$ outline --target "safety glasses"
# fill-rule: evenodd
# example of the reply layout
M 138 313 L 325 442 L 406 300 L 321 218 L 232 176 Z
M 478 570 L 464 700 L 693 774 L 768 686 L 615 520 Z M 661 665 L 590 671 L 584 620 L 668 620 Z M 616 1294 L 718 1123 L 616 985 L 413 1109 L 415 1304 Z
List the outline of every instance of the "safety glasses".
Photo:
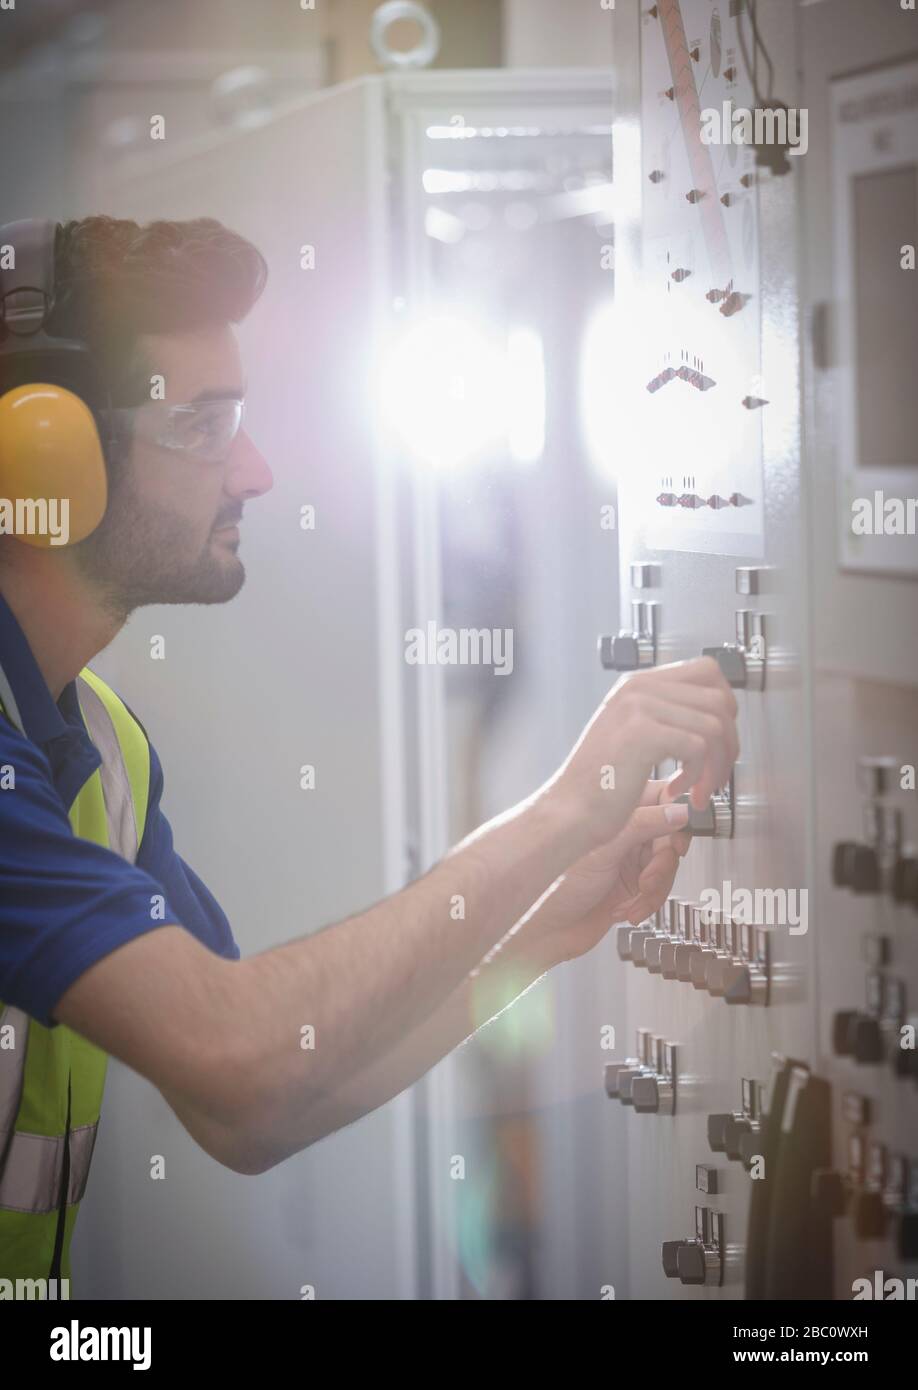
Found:
M 106 408 L 99 412 L 117 427 L 132 426 L 134 436 L 163 448 L 181 452 L 201 461 L 218 462 L 225 459 L 241 427 L 244 415 L 245 401 L 238 398 L 221 398 L 214 400 L 172 405 L 158 401 L 145 402 L 139 406 Z

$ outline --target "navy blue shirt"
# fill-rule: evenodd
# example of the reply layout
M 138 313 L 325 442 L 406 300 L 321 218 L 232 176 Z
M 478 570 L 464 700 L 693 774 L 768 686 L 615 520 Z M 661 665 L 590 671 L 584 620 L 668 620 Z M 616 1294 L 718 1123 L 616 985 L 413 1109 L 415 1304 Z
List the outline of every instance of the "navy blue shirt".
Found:
M 79 791 L 102 761 L 86 730 L 79 707 L 75 681 L 68 684 L 56 705 L 19 625 L 0 594 L 0 666 L 13 693 L 25 734 L 0 714 L 0 1001 L 20 1008 L 46 1026 L 56 1026 L 52 1013 L 63 992 L 91 965 L 117 947 L 154 928 L 179 923 L 220 956 L 238 960 L 240 953 L 226 916 L 203 882 L 175 851 L 171 828 L 160 807 L 164 775 L 152 743 L 148 811 L 135 866 L 110 850 L 75 836 L 67 815 Z M 164 916 L 151 916 L 152 901 L 157 894 L 165 899 Z M 15 770 L 15 788 L 4 787 L 4 768 Z

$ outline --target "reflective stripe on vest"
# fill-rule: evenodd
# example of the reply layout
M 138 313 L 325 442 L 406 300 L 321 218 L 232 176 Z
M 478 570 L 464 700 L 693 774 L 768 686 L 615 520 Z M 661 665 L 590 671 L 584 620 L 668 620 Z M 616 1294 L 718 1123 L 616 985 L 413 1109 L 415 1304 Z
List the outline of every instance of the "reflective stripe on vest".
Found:
M 77 1208 L 85 1190 L 97 1131 L 107 1060 L 106 1053 L 62 1024 L 49 1030 L 17 1008 L 0 1004 L 0 1030 L 12 1025 L 15 1046 L 0 1046 L 0 1271 L 26 1277 L 47 1274 L 58 1225 L 65 1158 L 70 1157 L 62 1275 L 69 1276 L 69 1243 Z M 149 783 L 149 748 L 144 734 L 115 694 L 88 668 L 77 680 L 77 693 L 86 728 L 103 761 L 78 794 L 69 815 L 74 833 L 114 850 L 129 862 L 135 862 L 145 823 Z M 74 1122 L 68 1129 L 67 1118 L 71 1084 Z M 13 720 L 22 731 L 17 709 Z M 0 706 L 12 713 L 5 699 Z

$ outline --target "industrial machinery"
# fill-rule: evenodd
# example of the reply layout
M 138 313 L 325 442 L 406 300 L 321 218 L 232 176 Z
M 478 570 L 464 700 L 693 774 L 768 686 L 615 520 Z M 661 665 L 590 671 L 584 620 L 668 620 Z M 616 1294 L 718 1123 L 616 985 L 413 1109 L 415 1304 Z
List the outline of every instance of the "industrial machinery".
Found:
M 713 803 L 659 920 L 618 930 L 617 952 L 627 973 L 625 1049 L 605 1067 L 605 1094 L 628 1112 L 630 1297 L 851 1299 L 858 1277 L 914 1275 L 918 1153 L 914 1013 L 918 976 L 913 846 L 918 830 L 913 771 L 918 741 L 915 529 L 857 531 L 857 498 L 906 501 L 916 491 L 913 371 L 918 358 L 916 282 L 903 257 L 916 238 L 918 35 L 898 6 L 758 4 L 663 0 L 616 7 L 617 76 L 615 180 L 623 212 L 616 224 L 616 294 L 621 352 L 613 377 L 628 464 L 619 470 L 623 631 L 600 640 L 601 661 L 614 671 L 709 652 L 738 692 L 742 753 L 731 783 Z

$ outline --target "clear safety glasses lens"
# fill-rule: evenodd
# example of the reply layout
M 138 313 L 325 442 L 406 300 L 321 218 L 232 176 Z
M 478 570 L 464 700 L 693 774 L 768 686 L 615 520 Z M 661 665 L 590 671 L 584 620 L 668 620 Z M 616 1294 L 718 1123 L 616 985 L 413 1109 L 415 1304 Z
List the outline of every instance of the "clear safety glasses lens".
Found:
M 183 452 L 194 458 L 207 461 L 218 461 L 225 458 L 242 424 L 245 402 L 235 398 L 170 406 L 155 401 L 136 407 L 119 407 L 107 413 L 119 420 L 132 419 L 137 434 L 160 447 Z

